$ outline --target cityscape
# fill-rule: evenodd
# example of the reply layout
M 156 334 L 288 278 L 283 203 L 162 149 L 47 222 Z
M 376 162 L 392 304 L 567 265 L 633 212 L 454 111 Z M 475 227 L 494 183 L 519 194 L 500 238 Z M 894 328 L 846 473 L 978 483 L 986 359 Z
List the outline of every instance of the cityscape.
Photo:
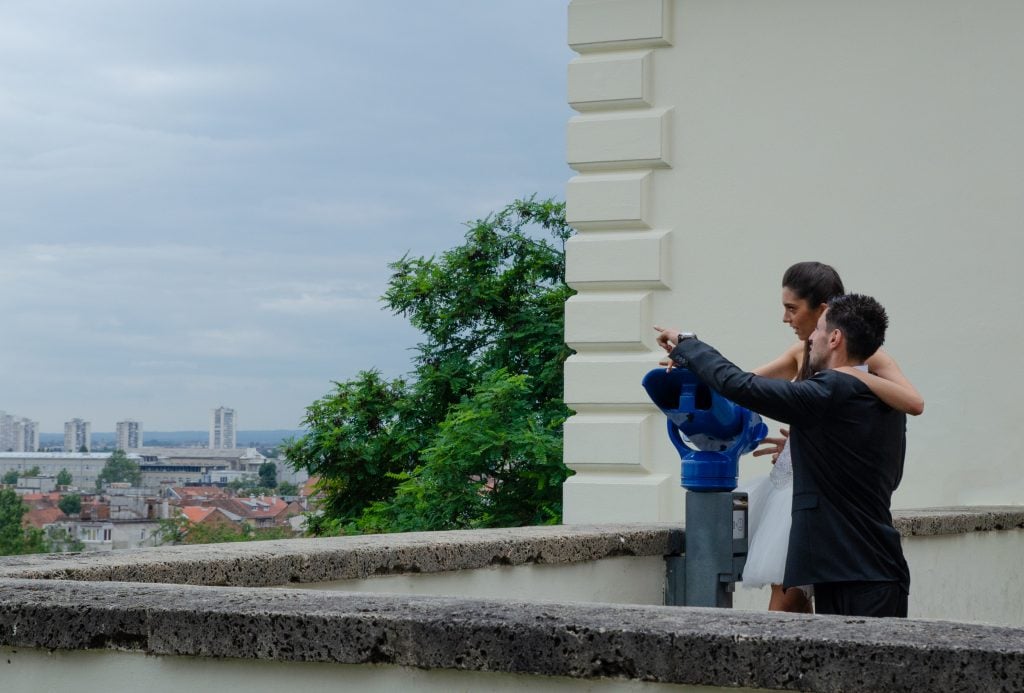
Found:
M 113 437 L 93 434 L 91 421 L 76 417 L 65 422 L 62 445 L 55 434 L 40 434 L 38 422 L 14 414 L 0 413 L 3 451 L 0 455 L 0 474 L 4 487 L 13 490 L 25 507 L 23 524 L 38 531 L 50 550 L 99 551 L 214 539 L 288 537 L 300 533 L 303 513 L 309 511 L 312 486 L 306 473 L 293 471 L 278 451 L 281 432 L 266 432 L 264 444 L 239 447 L 236 409 L 220 406 L 210 410 L 205 442 L 193 439 L 183 444 L 145 444 L 143 422 L 129 418 L 117 422 Z M 46 436 L 58 444 L 40 444 Z M 98 438 L 104 438 L 101 450 L 97 449 Z

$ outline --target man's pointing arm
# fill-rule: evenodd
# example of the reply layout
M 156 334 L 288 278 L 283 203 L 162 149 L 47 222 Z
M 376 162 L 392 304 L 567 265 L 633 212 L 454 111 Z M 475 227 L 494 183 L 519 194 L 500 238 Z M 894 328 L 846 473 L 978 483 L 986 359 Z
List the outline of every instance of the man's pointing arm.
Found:
M 831 394 L 820 378 L 796 383 L 761 377 L 742 370 L 709 345 L 692 336 L 681 334 L 677 344 L 670 353 L 671 360 L 678 366 L 687 368 L 703 382 L 728 399 L 740 405 L 776 420 L 788 423 L 803 422 L 818 418 L 827 406 Z

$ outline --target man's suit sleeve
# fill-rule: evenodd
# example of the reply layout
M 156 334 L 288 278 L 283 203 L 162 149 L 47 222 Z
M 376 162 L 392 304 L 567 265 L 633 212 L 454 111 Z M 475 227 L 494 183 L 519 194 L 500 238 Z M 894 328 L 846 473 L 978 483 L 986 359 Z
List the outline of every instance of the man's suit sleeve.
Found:
M 675 364 L 690 370 L 704 383 L 733 402 L 773 419 L 786 423 L 810 423 L 821 418 L 828 406 L 831 398 L 831 391 L 819 377 L 797 383 L 762 377 L 743 371 L 712 347 L 694 338 L 681 340 L 670 355 Z

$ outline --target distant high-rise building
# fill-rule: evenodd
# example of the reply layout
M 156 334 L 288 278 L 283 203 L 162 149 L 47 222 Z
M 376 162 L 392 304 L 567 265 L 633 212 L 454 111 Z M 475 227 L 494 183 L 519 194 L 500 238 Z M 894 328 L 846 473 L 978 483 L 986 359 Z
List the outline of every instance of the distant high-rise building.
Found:
M 236 416 L 234 410 L 226 407 L 221 407 L 212 410 L 209 435 L 209 449 L 236 449 Z
M 91 422 L 76 418 L 65 423 L 64 440 L 64 450 L 67 452 L 78 452 L 84 447 L 86 452 L 91 451 Z
M 39 424 L 26 418 L 12 415 L 0 410 L 0 452 L 34 452 L 38 450 L 39 442 Z
M 36 452 L 39 448 L 39 423 L 25 418 L 19 418 L 15 424 L 14 431 L 14 441 L 13 452 Z
M 14 451 L 14 425 L 15 417 L 0 410 L 0 451 Z
M 143 431 L 142 422 L 129 419 L 123 421 L 117 422 L 116 426 L 117 448 L 125 451 L 142 447 L 143 443 Z

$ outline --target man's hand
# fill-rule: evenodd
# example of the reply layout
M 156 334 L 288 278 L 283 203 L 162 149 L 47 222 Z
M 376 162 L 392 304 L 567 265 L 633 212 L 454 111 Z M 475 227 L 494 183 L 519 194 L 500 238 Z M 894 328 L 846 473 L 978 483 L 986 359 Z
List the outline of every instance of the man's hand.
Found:
M 659 333 L 656 339 L 657 343 L 667 352 L 671 352 L 678 342 L 680 330 L 674 329 L 665 329 L 655 325 L 653 329 Z
M 763 447 L 760 447 L 752 453 L 753 457 L 771 454 L 772 456 L 771 462 L 775 465 L 789 435 L 789 430 L 784 428 L 780 428 L 781 437 L 777 438 L 766 438 L 759 444 Z

